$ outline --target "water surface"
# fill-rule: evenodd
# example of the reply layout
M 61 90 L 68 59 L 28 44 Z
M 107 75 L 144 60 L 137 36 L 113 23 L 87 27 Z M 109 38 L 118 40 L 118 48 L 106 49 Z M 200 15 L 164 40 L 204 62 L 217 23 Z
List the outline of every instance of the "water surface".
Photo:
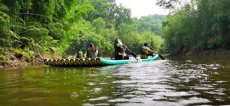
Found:
M 81 67 L 48 67 L 50 66 L 15 69 L 0 70 L 0 106 L 75 106 L 84 105 L 82 106 L 100 105 L 137 106 L 163 106 L 167 105 L 171 106 L 198 105 L 230 105 L 230 57 L 208 57 L 186 58 L 180 58 L 170 58 L 167 60 L 161 60 L 152 62 L 140 63 L 133 63 L 124 65 L 100 67 L 91 67 L 85 68 Z

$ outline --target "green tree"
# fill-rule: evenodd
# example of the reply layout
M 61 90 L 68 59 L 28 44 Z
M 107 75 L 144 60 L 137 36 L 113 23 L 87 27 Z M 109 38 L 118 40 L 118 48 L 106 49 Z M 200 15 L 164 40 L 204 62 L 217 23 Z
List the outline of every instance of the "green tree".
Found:
M 202 50 L 213 49 L 211 50 L 220 49 L 229 49 L 229 31 L 226 31 L 230 28 L 225 26 L 229 26 L 229 10 L 226 6 L 230 4 L 230 1 L 226 0 L 216 1 L 198 0 L 194 0 L 190 2 L 192 3 L 186 5 L 175 13 L 168 16 L 167 19 L 166 25 L 164 25 L 164 35 L 168 50 L 172 53 L 185 52 L 197 50 Z

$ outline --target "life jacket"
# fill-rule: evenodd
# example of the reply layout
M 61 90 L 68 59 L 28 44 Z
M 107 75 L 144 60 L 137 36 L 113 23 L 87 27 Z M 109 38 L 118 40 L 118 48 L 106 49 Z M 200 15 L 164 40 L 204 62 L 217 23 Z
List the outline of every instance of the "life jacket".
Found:
M 145 54 L 148 55 L 146 54 L 147 50 L 148 47 L 144 46 L 142 46 L 140 54 L 145 55 Z
M 151 49 L 149 47 L 143 46 L 142 46 L 140 54 L 141 54 L 141 58 L 143 59 L 147 58 L 149 53 Z

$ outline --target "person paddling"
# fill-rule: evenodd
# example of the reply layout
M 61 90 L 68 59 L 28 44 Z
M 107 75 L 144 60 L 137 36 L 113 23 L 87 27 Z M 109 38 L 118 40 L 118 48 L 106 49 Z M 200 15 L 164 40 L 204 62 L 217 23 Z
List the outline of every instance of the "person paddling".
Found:
M 141 54 L 141 58 L 144 59 L 148 58 L 148 56 L 154 56 L 154 55 L 156 52 L 151 49 L 150 48 L 148 44 L 146 43 L 145 42 L 143 46 L 142 46 L 140 54 Z
M 114 44 L 115 51 L 114 56 L 115 56 L 115 60 L 120 60 L 129 59 L 129 57 L 125 52 L 127 47 L 122 43 L 121 39 L 117 38 L 116 37 Z

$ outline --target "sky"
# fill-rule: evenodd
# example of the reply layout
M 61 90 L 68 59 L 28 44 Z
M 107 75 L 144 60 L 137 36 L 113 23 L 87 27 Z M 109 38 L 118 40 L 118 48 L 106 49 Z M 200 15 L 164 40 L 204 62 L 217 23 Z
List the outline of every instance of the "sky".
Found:
M 130 8 L 132 12 L 132 17 L 135 17 L 140 18 L 142 16 L 152 15 L 156 14 L 163 15 L 167 15 L 168 13 L 168 11 L 156 5 L 155 6 L 156 0 L 116 0 L 116 2 L 119 6 L 121 4 L 127 8 Z
M 170 12 L 167 10 L 163 9 L 163 8 L 156 5 L 156 1 L 158 0 L 116 0 L 117 5 L 120 5 L 121 4 L 127 8 L 130 8 L 132 12 L 132 17 L 135 17 L 140 18 L 142 16 L 152 15 L 157 14 L 162 15 L 166 15 Z M 182 6 L 190 1 L 191 0 L 180 0 L 181 4 L 181 6 Z

